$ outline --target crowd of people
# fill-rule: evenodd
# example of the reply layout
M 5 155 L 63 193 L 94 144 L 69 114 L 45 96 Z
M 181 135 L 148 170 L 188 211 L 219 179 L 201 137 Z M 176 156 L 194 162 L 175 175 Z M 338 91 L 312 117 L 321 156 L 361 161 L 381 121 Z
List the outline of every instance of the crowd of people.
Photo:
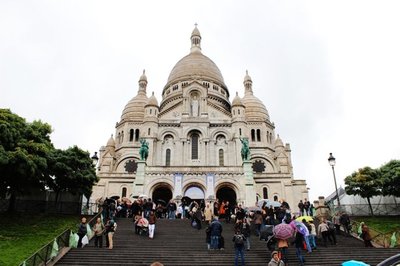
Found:
M 200 201 L 182 202 L 179 206 L 172 200 L 164 204 L 154 202 L 150 199 L 140 198 L 128 205 L 121 201 L 113 199 L 106 199 L 102 204 L 102 218 L 98 218 L 96 223 L 92 228 L 94 235 L 94 246 L 101 248 L 103 244 L 103 236 L 106 235 L 106 247 L 113 249 L 113 235 L 117 228 L 116 217 L 128 217 L 133 219 L 135 227 L 135 233 L 141 235 L 146 234 L 150 239 L 154 239 L 156 220 L 161 219 L 188 219 L 192 227 L 200 231 L 205 224 L 206 246 L 207 250 L 223 250 L 225 246 L 225 240 L 222 234 L 224 226 L 233 226 L 234 232 L 232 240 L 235 251 L 234 264 L 239 266 L 239 258 L 241 265 L 245 265 L 245 251 L 251 249 L 252 234 L 257 240 L 261 239 L 266 227 L 282 224 L 293 225 L 293 236 L 283 239 L 271 235 L 266 241 L 270 242 L 271 260 L 268 265 L 273 266 L 277 265 L 282 266 L 287 265 L 287 255 L 289 246 L 293 244 L 300 266 L 305 264 L 303 252 L 310 253 L 317 248 L 316 237 L 321 238 L 323 247 L 328 247 L 328 241 L 332 246 L 337 244 L 336 234 L 350 235 L 350 218 L 346 213 L 336 212 L 330 220 L 324 218 L 320 220 L 312 219 L 303 219 L 299 216 L 312 217 L 314 213 L 313 207 L 306 198 L 298 204 L 298 212 L 292 212 L 289 205 L 283 198 L 278 206 L 267 205 L 267 201 L 260 207 L 245 209 L 240 203 L 234 206 L 227 200 L 211 202 Z M 372 246 L 369 230 L 365 224 L 361 224 L 359 234 L 364 241 L 366 247 Z M 86 219 L 82 218 L 78 231 L 79 238 L 78 247 L 82 246 L 81 240 L 87 233 Z

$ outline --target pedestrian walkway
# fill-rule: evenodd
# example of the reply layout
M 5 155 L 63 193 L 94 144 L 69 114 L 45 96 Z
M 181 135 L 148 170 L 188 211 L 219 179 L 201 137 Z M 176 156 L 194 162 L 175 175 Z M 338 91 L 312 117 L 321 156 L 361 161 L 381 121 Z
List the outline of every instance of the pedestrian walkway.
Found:
M 206 247 L 204 225 L 202 230 L 192 229 L 189 220 L 157 220 L 154 239 L 134 234 L 133 224 L 131 220 L 122 218 L 117 221 L 118 229 L 114 236 L 114 249 L 110 250 L 105 248 L 101 249 L 95 248 L 92 242 L 83 249 L 73 249 L 56 264 L 59 265 L 129 265 L 148 266 L 155 261 L 160 261 L 166 266 L 232 266 L 234 261 L 234 251 L 232 239 L 233 233 L 233 224 L 223 224 L 223 235 L 225 239 L 225 250 L 215 251 L 208 251 Z M 400 250 L 388 249 L 364 248 L 363 243 L 357 239 L 339 236 L 337 246 L 320 247 L 311 254 L 305 254 L 306 265 L 340 265 L 344 261 L 353 259 L 363 261 L 370 264 L 375 265 L 386 258 L 399 253 Z M 265 266 L 270 259 L 270 253 L 267 249 L 265 241 L 260 241 L 252 234 L 251 239 L 252 246 L 250 251 L 246 252 L 246 266 Z M 298 265 L 294 247 L 289 246 L 289 265 Z

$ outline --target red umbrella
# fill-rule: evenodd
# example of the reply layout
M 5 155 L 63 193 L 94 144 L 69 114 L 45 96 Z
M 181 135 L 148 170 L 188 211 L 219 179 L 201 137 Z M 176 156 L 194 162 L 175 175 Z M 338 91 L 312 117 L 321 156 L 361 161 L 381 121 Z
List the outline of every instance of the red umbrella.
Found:
M 292 237 L 293 233 L 294 233 L 294 229 L 288 224 L 287 224 L 282 223 L 275 226 L 273 231 L 276 238 L 283 239 L 287 239 L 291 237 Z

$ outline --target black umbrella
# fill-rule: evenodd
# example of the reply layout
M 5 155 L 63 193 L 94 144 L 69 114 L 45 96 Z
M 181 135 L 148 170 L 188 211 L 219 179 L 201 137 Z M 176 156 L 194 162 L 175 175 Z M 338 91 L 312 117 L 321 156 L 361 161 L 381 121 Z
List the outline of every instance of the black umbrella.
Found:
M 165 200 L 161 199 L 157 199 L 156 202 L 164 206 L 168 205 L 167 204 Z
M 116 200 L 120 199 L 120 196 L 113 196 L 109 198 L 112 199 Z
M 184 204 L 185 202 L 185 205 L 189 204 L 192 200 L 190 197 L 186 196 L 184 196 L 184 198 L 183 196 L 181 200 Z

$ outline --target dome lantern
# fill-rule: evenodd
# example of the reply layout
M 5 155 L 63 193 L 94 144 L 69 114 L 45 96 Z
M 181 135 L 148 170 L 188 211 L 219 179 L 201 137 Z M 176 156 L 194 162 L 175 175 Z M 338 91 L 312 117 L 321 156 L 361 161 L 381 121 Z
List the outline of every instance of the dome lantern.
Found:
M 245 89 L 245 94 L 253 94 L 252 87 L 252 80 L 250 76 L 248 74 L 248 70 L 246 70 L 246 74 L 244 78 L 244 82 L 243 82 Z
M 195 27 L 193 31 L 192 30 L 191 39 L 191 52 L 200 52 L 201 50 L 201 36 L 199 31 L 197 27 L 197 23 L 195 23 Z
M 145 74 L 145 70 L 143 70 L 143 74 L 141 75 L 138 84 L 139 82 L 139 92 L 141 91 L 145 91 L 143 92 L 146 93 L 147 83 L 147 76 Z

